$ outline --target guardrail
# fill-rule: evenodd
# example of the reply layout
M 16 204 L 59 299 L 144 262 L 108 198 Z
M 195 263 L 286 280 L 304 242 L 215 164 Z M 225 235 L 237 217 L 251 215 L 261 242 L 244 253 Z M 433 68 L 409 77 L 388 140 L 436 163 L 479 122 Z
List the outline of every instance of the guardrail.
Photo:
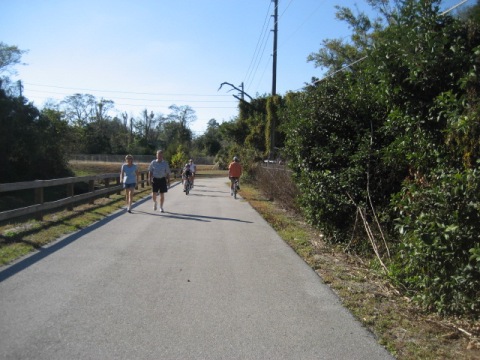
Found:
M 34 190 L 34 205 L 29 206 L 6 211 L 0 212 L 0 221 L 7 220 L 23 216 L 34 214 L 36 219 L 41 220 L 45 211 L 65 207 L 69 210 L 73 210 L 73 204 L 84 202 L 89 199 L 92 204 L 94 199 L 103 196 L 107 197 L 111 194 L 120 192 L 123 188 L 118 173 L 106 173 L 97 175 L 46 180 L 38 180 L 26 182 L 8 183 L 0 184 L 0 193 L 5 192 L 23 190 Z M 44 189 L 48 187 L 57 186 L 65 185 L 67 189 L 67 197 L 59 200 L 48 202 L 44 202 Z M 88 183 L 88 192 L 76 195 L 74 193 L 74 183 Z M 148 171 L 140 171 L 140 181 L 137 186 L 145 187 L 145 184 L 149 185 L 148 175 Z M 115 182 L 114 186 L 109 183 L 113 178 Z

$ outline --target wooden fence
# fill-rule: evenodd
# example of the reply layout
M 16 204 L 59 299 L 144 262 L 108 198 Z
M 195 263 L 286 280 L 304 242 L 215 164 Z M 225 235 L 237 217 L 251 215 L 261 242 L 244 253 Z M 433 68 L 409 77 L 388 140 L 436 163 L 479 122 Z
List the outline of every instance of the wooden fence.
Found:
M 43 213 L 50 210 L 65 207 L 70 210 L 73 209 L 73 204 L 89 201 L 91 204 L 97 198 L 103 196 L 107 197 L 114 193 L 120 193 L 123 188 L 118 173 L 106 173 L 97 175 L 46 180 L 40 180 L 25 182 L 21 182 L 0 184 L 0 193 L 22 190 L 34 190 L 34 205 L 29 206 L 6 211 L 0 212 L 0 221 L 2 221 L 33 214 L 36 219 L 42 219 Z M 67 197 L 59 200 L 48 202 L 44 202 L 44 189 L 48 187 L 57 186 L 66 185 Z M 76 195 L 74 193 L 74 183 L 88 183 L 88 192 Z M 139 186 L 144 188 L 145 184 L 149 185 L 148 172 L 143 170 L 140 174 L 140 179 Z
M 123 163 L 125 159 L 125 155 L 118 155 L 96 154 L 74 154 L 70 156 L 70 161 L 87 161 L 102 162 Z M 216 162 L 214 157 L 194 157 L 194 162 L 198 165 L 212 165 Z M 150 155 L 133 155 L 134 158 L 134 162 L 138 163 L 140 162 L 145 163 L 149 163 L 156 158 L 154 154 Z

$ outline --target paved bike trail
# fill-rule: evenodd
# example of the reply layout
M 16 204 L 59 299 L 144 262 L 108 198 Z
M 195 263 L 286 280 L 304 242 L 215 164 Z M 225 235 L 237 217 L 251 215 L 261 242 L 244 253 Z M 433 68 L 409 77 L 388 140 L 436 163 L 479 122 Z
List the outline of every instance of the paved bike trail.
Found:
M 226 178 L 204 179 L 197 177 L 194 188 L 187 197 L 179 186 L 172 187 L 166 195 L 165 213 L 153 212 L 151 201 L 147 198 L 135 204 L 132 215 L 121 210 L 90 227 L 63 238 L 53 244 L 6 267 L 0 268 L 0 359 L 328 359 L 394 359 L 343 306 L 335 294 L 279 237 L 275 232 L 241 197 L 235 200 L 231 197 Z

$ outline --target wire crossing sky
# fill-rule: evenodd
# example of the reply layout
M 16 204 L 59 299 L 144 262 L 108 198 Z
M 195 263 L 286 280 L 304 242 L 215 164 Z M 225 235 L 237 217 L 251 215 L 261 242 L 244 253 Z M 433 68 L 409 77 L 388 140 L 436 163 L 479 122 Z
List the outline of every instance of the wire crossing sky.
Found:
M 273 18 L 274 3 L 270 0 L 138 0 L 134 2 L 130 0 L 2 0 L 0 15 L 0 41 L 28 51 L 22 58 L 25 65 L 15 67 L 18 73 L 10 78 L 23 82 L 23 95 L 40 108 L 49 100 L 58 102 L 75 93 L 90 94 L 98 99 L 113 100 L 119 113 L 126 113 L 137 118 L 146 109 L 155 113 L 168 114 L 170 105 L 188 105 L 196 112 L 197 120 L 190 125 L 194 134 L 199 135 L 205 131 L 209 120 L 228 121 L 238 115 L 238 100 L 232 96 L 240 94 L 225 84 L 219 91 L 220 84 L 227 82 L 239 88 L 243 82 L 245 92 L 254 97 L 271 93 L 272 84 Z M 352 33 L 346 24 L 335 19 L 335 4 L 372 13 L 365 0 L 279 0 L 277 71 L 277 93 L 282 95 L 289 91 L 299 90 L 314 77 L 321 79 L 324 71 L 307 62 L 307 56 L 320 50 L 323 39 L 346 38 Z M 446 10 L 461 1 L 445 0 L 441 7 Z M 470 0 L 465 5 L 473 5 L 476 1 Z

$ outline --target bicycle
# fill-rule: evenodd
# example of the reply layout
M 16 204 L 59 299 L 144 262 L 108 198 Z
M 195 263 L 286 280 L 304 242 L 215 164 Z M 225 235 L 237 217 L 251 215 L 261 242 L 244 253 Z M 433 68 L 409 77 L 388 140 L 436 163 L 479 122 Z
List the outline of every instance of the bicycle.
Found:
M 237 199 L 237 193 L 239 189 L 239 181 L 237 177 L 234 182 L 233 189 L 233 193 L 234 199 Z
M 192 186 L 192 184 L 190 178 L 187 177 L 184 181 L 184 190 L 186 195 L 188 195 L 190 190 L 191 190 Z

